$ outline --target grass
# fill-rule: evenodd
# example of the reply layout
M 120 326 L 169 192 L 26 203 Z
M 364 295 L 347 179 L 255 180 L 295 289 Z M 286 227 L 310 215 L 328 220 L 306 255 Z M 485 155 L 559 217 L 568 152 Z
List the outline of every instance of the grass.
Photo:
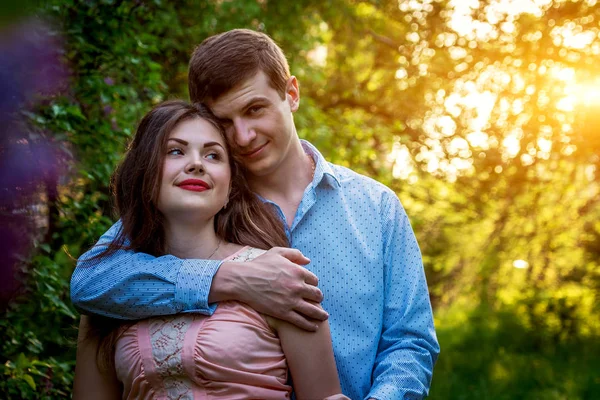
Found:
M 524 328 L 518 324 L 516 316 L 508 314 L 480 315 L 460 323 L 448 324 L 439 323 L 437 330 L 439 342 L 442 350 L 435 368 L 429 399 L 472 400 L 513 400 L 517 399 L 564 400 L 585 400 L 600 399 L 600 340 L 596 338 L 570 338 L 561 342 L 550 338 L 542 332 Z

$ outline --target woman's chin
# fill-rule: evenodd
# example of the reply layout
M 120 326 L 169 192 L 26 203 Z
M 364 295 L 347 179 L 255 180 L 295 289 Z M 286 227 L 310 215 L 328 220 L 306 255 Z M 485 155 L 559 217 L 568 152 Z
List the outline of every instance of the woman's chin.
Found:
M 204 206 L 193 205 L 193 206 L 180 207 L 168 210 L 169 211 L 161 211 L 169 224 L 175 222 L 178 224 L 201 223 L 211 221 L 219 210 L 213 207 L 208 209 Z

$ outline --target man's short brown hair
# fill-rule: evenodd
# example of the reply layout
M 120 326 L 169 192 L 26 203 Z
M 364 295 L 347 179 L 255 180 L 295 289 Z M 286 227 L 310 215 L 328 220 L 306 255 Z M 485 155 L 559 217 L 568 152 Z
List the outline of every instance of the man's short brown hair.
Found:
M 192 102 L 205 102 L 209 100 L 215 100 L 244 81 L 250 78 L 260 71 L 264 72 L 267 76 L 270 84 L 280 95 L 284 100 L 287 81 L 290 76 L 288 63 L 280 47 L 266 34 L 246 29 L 235 29 L 230 31 L 212 36 L 206 39 L 194 50 L 189 63 L 188 81 L 190 98 Z

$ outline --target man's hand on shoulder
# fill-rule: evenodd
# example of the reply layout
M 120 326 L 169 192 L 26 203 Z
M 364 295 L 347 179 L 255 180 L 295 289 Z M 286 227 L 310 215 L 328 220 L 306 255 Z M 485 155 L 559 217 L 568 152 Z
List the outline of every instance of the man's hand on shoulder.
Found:
M 224 262 L 219 269 L 213 279 L 209 301 L 214 302 L 228 300 L 235 300 L 243 302 L 260 312 L 286 321 L 308 331 L 313 331 L 317 330 L 317 325 L 313 320 L 320 321 L 328 319 L 328 315 L 319 305 L 323 298 L 322 291 L 317 287 L 318 279 L 313 273 L 302 267 L 311 261 L 298 250 L 294 249 L 275 247 L 251 261 L 243 262 Z

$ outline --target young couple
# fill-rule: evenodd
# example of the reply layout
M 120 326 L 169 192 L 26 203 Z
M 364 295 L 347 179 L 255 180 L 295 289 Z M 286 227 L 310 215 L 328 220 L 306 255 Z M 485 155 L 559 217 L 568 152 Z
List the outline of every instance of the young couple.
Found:
M 298 82 L 291 74 L 282 51 L 267 35 L 248 30 L 234 30 L 208 38 L 194 50 L 189 67 L 189 89 L 192 102 L 209 106 L 216 119 L 202 106 L 172 101 L 158 106 L 142 120 L 128 154 L 116 173 L 116 197 L 121 219 L 100 240 L 97 246 L 82 256 L 71 280 L 73 304 L 89 313 L 124 320 L 115 330 L 105 329 L 97 316 L 90 320 L 96 334 L 86 335 L 88 320 L 82 318 L 82 332 L 77 363 L 75 397 L 95 385 L 116 398 L 285 398 L 289 396 L 288 368 L 297 398 L 325 398 L 342 392 L 351 399 L 420 399 L 427 395 L 434 363 L 439 352 L 419 249 L 405 212 L 394 193 L 383 185 L 340 166 L 327 163 L 311 144 L 299 140 L 293 120 L 300 98 Z M 110 361 L 99 370 L 96 358 L 105 354 Z

